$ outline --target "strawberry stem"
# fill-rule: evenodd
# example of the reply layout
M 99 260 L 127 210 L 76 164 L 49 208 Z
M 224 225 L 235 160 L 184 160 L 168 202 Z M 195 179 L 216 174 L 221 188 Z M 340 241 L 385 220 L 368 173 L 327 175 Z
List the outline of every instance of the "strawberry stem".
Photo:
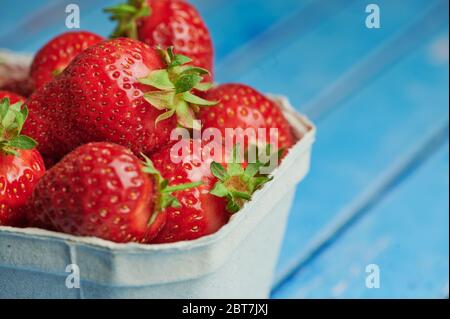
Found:
M 137 21 L 141 18 L 149 16 L 151 14 L 151 10 L 148 5 L 146 0 L 129 0 L 127 3 L 123 3 L 110 7 L 104 9 L 104 13 L 105 12 L 110 14 L 110 20 L 119 22 L 111 37 L 111 38 L 126 37 L 138 40 Z

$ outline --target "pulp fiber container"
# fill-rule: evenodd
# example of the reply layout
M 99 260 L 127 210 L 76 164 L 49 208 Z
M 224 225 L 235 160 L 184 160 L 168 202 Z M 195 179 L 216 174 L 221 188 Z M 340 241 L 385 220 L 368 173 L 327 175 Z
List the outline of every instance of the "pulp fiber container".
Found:
M 96 238 L 78 237 L 34 228 L 22 229 L 0 226 L 0 298 L 265 298 L 269 296 L 272 279 L 284 233 L 288 215 L 294 199 L 295 187 L 306 175 L 310 167 L 311 148 L 315 138 L 315 127 L 305 117 L 295 112 L 286 98 L 271 96 L 280 104 L 296 135 L 299 140 L 274 172 L 274 179 L 255 194 L 253 200 L 231 218 L 230 222 L 215 234 L 192 241 L 160 245 L 118 244 Z M 78 265 L 80 280 L 80 288 L 73 288 L 74 267 L 68 265 Z M 72 285 L 65 285 L 68 280 Z

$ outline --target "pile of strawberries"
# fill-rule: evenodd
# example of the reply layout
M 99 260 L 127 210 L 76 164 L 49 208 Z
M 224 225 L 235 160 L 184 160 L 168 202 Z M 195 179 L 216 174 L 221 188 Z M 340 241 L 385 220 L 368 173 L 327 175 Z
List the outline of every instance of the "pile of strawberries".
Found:
M 22 81 L 27 89 L 18 87 L 16 91 L 0 91 L 0 225 L 20 227 L 37 227 L 82 236 L 94 236 L 115 242 L 164 243 L 195 239 L 216 232 L 251 199 L 253 193 L 272 178 L 260 171 L 267 163 L 261 160 L 250 162 L 246 156 L 256 141 L 249 139 L 242 145 L 234 144 L 232 150 L 223 143 L 229 129 L 252 129 L 265 131 L 264 152 L 283 154 L 295 143 L 290 127 L 277 104 L 252 88 L 242 84 L 225 84 L 214 86 L 213 47 L 210 34 L 197 10 L 185 0 L 130 0 L 124 4 L 105 9 L 118 24 L 109 41 L 91 32 L 69 32 L 59 35 L 48 43 L 35 55 L 28 78 Z M 201 134 L 209 129 L 223 137 L 219 142 Z M 33 91 L 26 99 L 15 93 Z M 270 147 L 274 137 L 278 144 L 276 150 Z M 184 128 L 188 135 L 174 134 Z M 201 138 L 191 138 L 195 131 Z

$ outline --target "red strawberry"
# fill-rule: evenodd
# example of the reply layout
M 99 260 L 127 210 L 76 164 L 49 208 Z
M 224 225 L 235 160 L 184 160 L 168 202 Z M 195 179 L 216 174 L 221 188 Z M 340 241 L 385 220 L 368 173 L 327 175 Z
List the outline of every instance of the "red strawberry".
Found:
M 257 188 L 269 180 L 266 176 L 257 175 L 258 164 L 249 164 L 245 170 L 245 164 L 234 163 L 226 164 L 223 158 L 227 158 L 221 143 L 207 143 L 190 140 L 183 140 L 180 144 L 170 145 L 151 156 L 154 166 L 160 171 L 162 176 L 174 185 L 201 180 L 203 184 L 195 188 L 174 193 L 181 207 L 170 207 L 166 210 L 167 216 L 167 223 L 153 242 L 158 243 L 166 243 L 187 240 L 192 240 L 215 232 L 227 223 L 232 213 L 237 212 L 246 201 L 250 200 L 253 193 Z M 226 169 L 221 165 L 213 161 L 218 161 L 228 168 Z
M 23 103 L 25 100 L 25 98 L 24 97 L 10 91 L 6 90 L 0 90 L 0 100 L 6 99 L 6 97 L 9 101 L 10 105 L 15 104 L 19 102 Z
M 218 128 L 221 132 L 223 137 L 228 135 L 224 132 L 228 128 L 254 129 L 256 137 L 262 138 L 257 130 L 258 128 L 265 129 L 266 139 L 262 141 L 265 144 L 271 144 L 270 136 L 272 136 L 274 141 L 278 141 L 278 149 L 282 149 L 287 150 L 293 145 L 294 141 L 290 125 L 284 117 L 278 105 L 274 102 L 252 88 L 242 84 L 224 84 L 209 90 L 206 94 L 206 99 L 220 100 L 219 104 L 213 108 L 202 108 L 197 116 L 202 122 L 204 129 L 211 128 Z M 250 139 L 251 144 L 257 144 L 257 140 Z M 275 127 L 278 131 L 278 135 L 271 129 Z
M 27 100 L 26 105 L 30 111 L 29 119 L 23 128 L 23 132 L 38 141 L 38 149 L 42 155 L 48 168 L 52 166 L 64 156 L 78 146 L 83 144 L 76 128 L 68 118 L 70 114 L 65 108 L 70 106 L 68 102 L 70 94 L 67 88 L 67 79 L 61 76 L 53 80 L 34 92 L 32 96 Z
M 26 211 L 24 208 L 32 192 L 35 185 L 45 172 L 44 164 L 41 156 L 35 148 L 35 141 L 26 136 L 21 135 L 21 129 L 28 112 L 26 108 L 21 108 L 24 98 L 11 93 L 0 90 L 0 225 L 17 226 L 24 226 L 26 221 Z
M 81 236 L 94 236 L 116 242 L 139 242 L 144 243 L 154 238 L 164 224 L 166 219 L 165 208 L 177 203 L 170 194 L 172 190 L 153 168 L 144 166 L 142 162 L 127 149 L 115 144 L 102 142 L 86 144 L 76 149 L 51 169 L 39 182 L 34 191 L 32 200 L 35 215 L 30 218 L 34 224 L 58 231 Z M 196 184 L 178 186 L 182 188 L 196 186 Z
M 141 153 L 150 154 L 168 142 L 172 130 L 179 124 L 186 127 L 193 127 L 194 111 L 198 109 L 198 105 L 210 105 L 215 104 L 204 100 L 189 92 L 193 89 L 206 89 L 208 85 L 200 84 L 207 70 L 183 65 L 191 60 L 181 55 L 175 55 L 171 49 L 163 52 L 152 48 L 141 42 L 132 39 L 120 38 L 98 44 L 86 50 L 75 58 L 61 75 L 36 92 L 28 101 L 27 105 L 31 112 L 30 120 L 23 130 L 29 135 L 34 137 L 40 144 L 40 150 L 47 161 L 56 161 L 80 145 L 90 142 L 107 141 L 119 144 L 131 149 L 137 155 Z
M 193 59 L 193 64 L 206 69 L 213 73 L 213 47 L 211 37 L 206 26 L 197 10 L 190 4 L 183 0 L 129 0 L 128 3 L 121 4 L 107 9 L 105 11 L 112 14 L 111 19 L 118 21 L 118 26 L 113 34 L 113 37 L 119 37 L 124 36 L 140 40 L 152 46 L 160 46 L 163 48 L 173 46 L 178 53 L 188 56 Z
M 78 31 L 80 32 L 66 32 L 55 37 L 41 48 L 36 55 L 32 63 L 30 71 L 30 75 L 34 83 L 36 89 L 44 85 L 53 79 L 57 75 L 61 73 L 67 67 L 74 57 L 86 49 L 104 40 L 101 36 L 95 34 L 90 32 Z

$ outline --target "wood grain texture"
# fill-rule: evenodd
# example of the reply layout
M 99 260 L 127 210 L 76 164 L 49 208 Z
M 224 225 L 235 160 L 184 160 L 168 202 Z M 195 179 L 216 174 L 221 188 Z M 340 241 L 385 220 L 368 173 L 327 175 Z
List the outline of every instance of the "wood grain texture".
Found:
M 448 0 L 380 0 L 382 29 L 369 30 L 364 26 L 366 0 L 192 0 L 204 17 L 213 35 L 216 51 L 217 77 L 220 82 L 242 82 L 253 85 L 261 91 L 287 95 L 298 110 L 305 112 L 318 123 L 318 136 L 314 151 L 312 173 L 298 189 L 276 275 L 273 294 L 274 298 L 320 297 L 441 297 L 448 293 L 448 209 L 448 194 L 448 177 L 448 147 L 443 136 L 448 129 Z M 65 30 L 65 6 L 74 0 L 37 0 L 23 1 L 3 0 L 0 15 L 0 47 L 18 51 L 33 52 L 52 37 Z M 114 28 L 101 9 L 121 0 L 76 0 L 81 9 L 81 27 L 106 36 Z M 364 287 L 364 266 L 371 262 L 379 263 L 382 273 L 382 289 L 369 290 Z
M 419 143 L 426 143 L 429 135 L 437 127 L 448 125 L 448 73 L 444 66 L 439 67 L 430 62 L 430 49 L 435 42 L 431 41 L 421 50 L 382 76 L 372 85 L 364 90 L 318 124 L 318 137 L 313 161 L 314 165 L 309 178 L 298 188 L 298 196 L 293 209 L 280 261 L 277 285 L 293 272 L 300 270 L 299 265 L 320 245 L 337 230 L 342 222 L 341 215 L 354 214 L 353 203 L 359 203 L 361 196 L 366 200 L 366 195 L 397 173 L 398 162 L 406 162 Z M 430 190 L 429 200 L 434 201 L 433 191 Z M 416 68 L 421 68 L 422 72 L 418 73 Z
M 411 177 L 397 187 L 378 203 L 377 207 L 354 225 L 337 241 L 330 247 L 324 248 L 322 252 L 299 272 L 281 289 L 275 291 L 273 297 L 280 298 L 416 298 L 443 298 L 448 296 L 448 271 L 449 267 L 448 224 L 449 160 L 448 143 L 446 143 L 419 168 L 412 173 Z M 368 289 L 366 285 L 366 266 L 370 264 L 377 264 L 380 270 L 380 289 Z M 429 196 L 431 189 L 434 196 Z

